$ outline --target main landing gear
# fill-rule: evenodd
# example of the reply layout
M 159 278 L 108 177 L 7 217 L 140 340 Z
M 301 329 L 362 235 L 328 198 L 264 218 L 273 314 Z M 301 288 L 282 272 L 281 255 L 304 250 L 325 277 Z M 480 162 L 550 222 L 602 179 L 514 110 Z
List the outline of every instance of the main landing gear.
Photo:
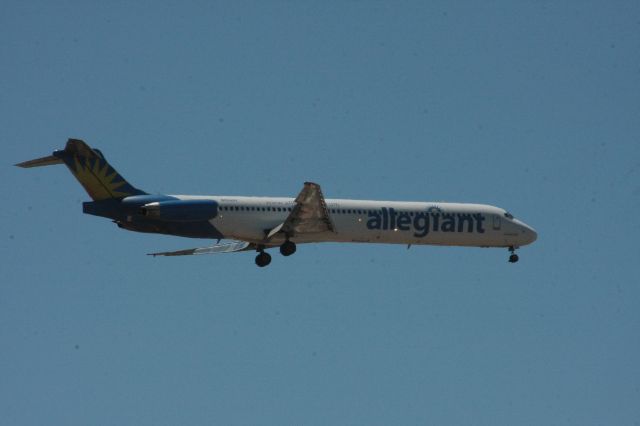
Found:
M 265 252 L 263 246 L 258 247 L 258 254 L 255 259 L 255 262 L 258 267 L 264 267 L 270 264 L 271 262 L 271 256 L 270 254 Z
M 258 267 L 264 267 L 270 264 L 272 259 L 270 254 L 264 251 L 265 247 L 263 246 L 258 246 L 257 249 L 258 254 L 255 259 L 255 262 Z M 284 256 L 290 256 L 296 252 L 296 245 L 294 242 L 287 240 L 280 247 L 280 253 Z
M 287 240 L 280 247 L 280 253 L 284 256 L 289 256 L 295 253 L 296 251 L 296 244 L 291 241 Z
M 519 258 L 520 257 L 516 254 L 515 253 L 515 248 L 514 246 L 510 246 L 509 248 L 509 252 L 512 254 L 509 257 L 509 261 L 510 263 L 514 263 L 518 262 Z

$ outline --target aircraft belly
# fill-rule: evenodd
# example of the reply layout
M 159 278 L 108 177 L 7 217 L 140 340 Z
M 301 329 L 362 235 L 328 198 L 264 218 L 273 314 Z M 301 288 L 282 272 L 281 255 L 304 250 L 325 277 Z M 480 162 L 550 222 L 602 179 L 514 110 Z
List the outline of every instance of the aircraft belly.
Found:
M 481 247 L 484 246 L 506 246 L 510 245 L 503 235 L 490 231 L 483 233 L 431 232 L 425 236 L 416 236 L 414 232 L 410 231 L 378 230 L 369 230 L 365 228 L 339 232 L 332 239 L 332 241 L 341 242 L 361 242 L 374 243 L 397 244 L 436 245 L 475 246 Z
M 256 217 L 248 217 L 244 218 L 229 216 L 222 216 L 211 220 L 211 222 L 224 236 L 224 238 L 229 238 L 253 242 L 258 242 L 263 240 L 267 232 L 282 223 L 279 218 L 272 219 L 268 219 Z
M 247 229 L 243 226 L 241 227 L 237 220 L 235 220 L 232 218 L 216 218 L 211 220 L 211 223 L 223 234 L 225 239 L 239 239 L 238 233 L 246 234 Z

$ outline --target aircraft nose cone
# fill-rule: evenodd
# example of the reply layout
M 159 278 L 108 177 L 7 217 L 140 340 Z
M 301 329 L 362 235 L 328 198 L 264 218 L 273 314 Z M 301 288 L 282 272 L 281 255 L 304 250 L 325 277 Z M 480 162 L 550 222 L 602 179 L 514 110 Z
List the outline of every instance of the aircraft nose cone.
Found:
M 527 241 L 523 244 L 530 244 L 536 241 L 538 236 L 537 232 L 531 227 L 525 224 L 523 224 L 524 232 L 524 236 L 526 240 Z
M 523 222 L 516 220 L 514 221 L 519 225 L 521 234 L 521 238 L 522 240 L 521 245 L 527 245 L 532 243 L 536 241 L 538 236 L 537 232 L 530 226 Z

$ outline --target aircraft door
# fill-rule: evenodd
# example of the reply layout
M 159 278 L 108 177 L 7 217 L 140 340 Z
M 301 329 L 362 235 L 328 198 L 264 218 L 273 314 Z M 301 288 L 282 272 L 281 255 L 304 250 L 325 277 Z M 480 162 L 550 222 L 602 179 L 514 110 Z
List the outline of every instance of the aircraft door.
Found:
M 498 215 L 493 215 L 493 229 L 496 230 L 500 230 L 501 228 L 501 217 Z

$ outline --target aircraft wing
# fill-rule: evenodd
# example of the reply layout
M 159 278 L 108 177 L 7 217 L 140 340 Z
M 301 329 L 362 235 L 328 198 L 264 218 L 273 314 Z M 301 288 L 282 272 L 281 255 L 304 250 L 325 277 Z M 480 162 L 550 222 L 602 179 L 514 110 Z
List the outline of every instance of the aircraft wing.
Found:
M 305 182 L 303 188 L 294 201 L 296 204 L 287 218 L 282 224 L 274 228 L 268 233 L 267 238 L 268 239 L 281 232 L 290 237 L 302 234 L 308 234 L 326 232 L 335 232 L 334 226 L 330 218 L 323 194 L 319 185 L 311 182 Z
M 188 249 L 170 252 L 148 253 L 152 256 L 172 256 L 195 255 L 208 254 L 227 253 L 250 250 L 254 250 L 255 246 L 251 243 L 243 241 L 230 241 L 227 242 L 208 247 Z

